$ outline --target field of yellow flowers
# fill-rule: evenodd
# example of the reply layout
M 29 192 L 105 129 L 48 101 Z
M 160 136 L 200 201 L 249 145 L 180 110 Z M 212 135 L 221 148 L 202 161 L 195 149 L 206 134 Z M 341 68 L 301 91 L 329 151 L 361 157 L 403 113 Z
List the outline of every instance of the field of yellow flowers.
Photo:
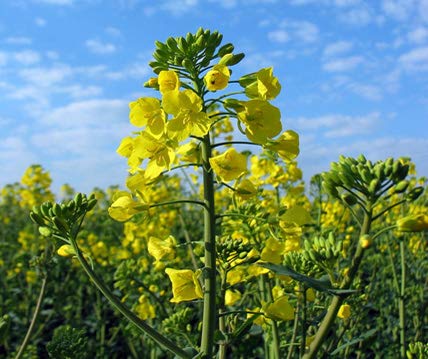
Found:
M 428 179 L 418 177 L 411 159 L 400 158 L 374 162 L 361 155 L 357 158 L 339 157 L 328 172 L 316 175 L 305 185 L 297 160 L 299 152 L 299 134 L 282 128 L 280 110 L 270 103 L 282 90 L 272 68 L 257 69 L 253 73 L 234 79 L 231 67 L 238 65 L 245 54 L 235 53 L 233 44 L 221 45 L 222 34 L 201 29 L 197 33 L 156 43 L 152 66 L 155 76 L 145 83 L 155 95 L 130 102 L 130 121 L 137 129 L 119 144 L 117 152 L 128 160 L 129 170 L 125 190 L 113 187 L 81 195 L 65 184 L 57 197 L 50 191 L 51 175 L 40 165 L 33 165 L 24 173 L 20 183 L 6 185 L 0 192 L 0 357 L 11 358 L 288 358 L 428 358 L 427 275 L 428 195 L 424 191 Z

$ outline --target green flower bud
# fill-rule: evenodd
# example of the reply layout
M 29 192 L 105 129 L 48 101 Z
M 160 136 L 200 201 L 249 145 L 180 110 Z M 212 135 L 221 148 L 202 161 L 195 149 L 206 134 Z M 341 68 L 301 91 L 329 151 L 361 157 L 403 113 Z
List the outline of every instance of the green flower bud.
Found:
M 219 57 L 223 57 L 227 54 L 231 54 L 233 52 L 234 48 L 233 44 L 229 43 L 224 45 L 218 50 L 218 55 Z
M 353 195 L 349 193 L 344 193 L 346 194 L 342 194 L 341 197 L 344 202 L 350 206 L 352 206 L 356 204 L 357 202 L 357 198 Z
M 422 187 L 414 187 L 406 196 L 406 200 L 410 202 L 415 200 L 421 196 L 424 191 L 424 188 Z
M 409 181 L 405 180 L 401 180 L 396 186 L 395 184 L 394 191 L 396 193 L 401 193 L 405 192 L 409 185 Z
M 32 221 L 40 226 L 45 226 L 45 222 L 40 215 L 34 212 L 30 212 L 30 217 Z
M 53 222 L 57 229 L 61 232 L 67 232 L 69 231 L 69 227 L 68 225 L 62 218 L 58 217 L 54 216 L 56 217 L 53 217 Z
M 49 237 L 52 235 L 52 232 L 50 228 L 45 226 L 42 226 L 38 228 L 39 232 L 42 236 Z
M 396 221 L 398 231 L 405 232 L 418 232 L 428 230 L 428 215 L 422 214 L 418 214 L 416 215 L 412 215 L 404 217 Z

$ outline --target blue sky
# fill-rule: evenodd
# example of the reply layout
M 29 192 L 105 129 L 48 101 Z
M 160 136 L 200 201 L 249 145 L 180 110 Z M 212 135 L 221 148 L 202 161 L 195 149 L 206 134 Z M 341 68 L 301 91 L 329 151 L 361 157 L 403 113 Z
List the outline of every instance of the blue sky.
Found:
M 284 129 L 294 129 L 301 136 L 301 154 L 298 159 L 307 180 L 315 173 L 326 170 L 340 155 L 355 156 L 362 152 L 372 160 L 409 155 L 415 162 L 420 175 L 428 176 L 428 0 L 163 0 L 0 0 L 0 186 L 18 181 L 29 164 L 39 163 L 52 173 L 54 191 L 64 183 L 70 183 L 76 190 L 88 192 L 95 186 L 104 188 L 113 184 L 123 185 L 126 177 L 126 160 L 115 153 L 120 140 L 132 130 L 128 122 L 128 103 L 142 96 L 153 96 L 153 92 L 141 86 L 152 74 L 147 64 L 151 58 L 155 40 L 165 41 L 169 36 L 181 36 L 197 30 L 200 26 L 223 33 L 225 42 L 232 42 L 237 52 L 246 52 L 246 57 L 239 66 L 242 73 L 252 72 L 267 66 L 273 66 L 275 75 L 279 78 L 283 89 L 275 103 L 281 110 Z

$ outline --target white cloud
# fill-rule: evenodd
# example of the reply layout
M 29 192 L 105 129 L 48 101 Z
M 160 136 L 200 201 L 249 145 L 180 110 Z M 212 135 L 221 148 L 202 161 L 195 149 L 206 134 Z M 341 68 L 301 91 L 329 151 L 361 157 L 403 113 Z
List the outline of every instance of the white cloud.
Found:
M 424 71 L 428 70 L 428 46 L 420 47 L 412 50 L 404 54 L 399 57 L 399 62 L 405 69 L 409 70 L 420 71 Z
M 20 45 L 28 45 L 32 43 L 32 39 L 27 37 L 7 37 L 5 40 L 5 42 L 9 44 Z
M 348 56 L 350 57 L 338 58 L 326 61 L 322 66 L 323 70 L 327 71 L 328 72 L 339 72 L 348 71 L 353 69 L 363 62 L 363 57 L 359 56 Z
M 288 41 L 289 40 L 289 36 L 287 32 L 284 30 L 276 30 L 268 33 L 268 37 L 270 41 L 281 43 L 284 43 Z
M 366 6 L 363 6 L 359 7 L 353 8 L 339 15 L 339 20 L 349 25 L 358 26 L 364 26 L 370 23 L 373 19 L 372 13 L 371 13 L 370 9 Z
M 51 68 L 41 67 L 30 68 L 22 70 L 18 72 L 19 76 L 28 82 L 35 84 L 41 87 L 48 87 L 53 85 L 62 81 L 66 78 L 72 76 L 72 68 L 67 65 L 57 65 Z
M 409 32 L 407 36 L 410 42 L 418 44 L 424 43 L 428 38 L 428 28 L 423 26 L 420 26 Z
M 41 59 L 41 57 L 39 53 L 35 51 L 31 50 L 23 50 L 25 51 L 15 52 L 13 55 L 15 60 L 21 64 L 24 65 L 32 65 L 38 63 Z
M 351 42 L 347 41 L 340 41 L 332 43 L 325 47 L 323 54 L 325 57 L 329 57 L 333 56 L 340 55 L 347 52 L 352 49 L 353 45 Z
M 355 116 L 335 114 L 322 116 L 313 118 L 301 117 L 303 118 L 290 119 L 289 122 L 294 124 L 298 130 L 307 133 L 307 132 L 316 131 L 318 136 L 322 136 L 326 138 L 334 138 L 352 136 L 369 133 L 380 123 L 380 114 L 377 112 L 373 112 L 362 116 Z
M 110 54 L 115 52 L 116 48 L 114 44 L 108 43 L 104 43 L 98 40 L 94 39 L 90 39 L 85 42 L 86 47 L 88 48 L 90 52 L 97 54 Z
M 5 52 L 1 52 L 0 50 L 0 66 L 5 66 L 7 64 L 8 60 L 8 54 Z
M 355 93 L 369 100 L 377 101 L 382 99 L 382 93 L 381 89 L 377 86 L 366 84 L 365 84 L 354 83 L 349 85 L 349 89 Z
M 382 4 L 382 8 L 385 14 L 397 20 L 402 21 L 407 20 L 411 13 L 414 9 L 415 1 L 413 0 L 383 0 Z
M 44 27 L 46 24 L 47 23 L 45 19 L 40 17 L 36 17 L 34 21 L 36 25 L 40 27 Z
M 296 40 L 305 43 L 312 43 L 318 40 L 319 36 L 319 30 L 317 26 L 311 22 L 305 21 L 286 20 L 279 23 L 279 28 L 268 33 L 268 39 L 275 42 L 284 43 L 290 40 Z
M 121 31 L 118 29 L 114 27 L 110 26 L 105 29 L 105 31 L 106 33 L 114 37 L 120 37 L 121 35 Z
M 164 0 L 160 7 L 161 7 L 161 9 L 169 12 L 173 14 L 174 15 L 181 15 L 187 12 L 198 5 L 198 0 Z
M 418 12 L 420 15 L 423 21 L 428 22 L 428 0 L 420 0 L 419 5 Z

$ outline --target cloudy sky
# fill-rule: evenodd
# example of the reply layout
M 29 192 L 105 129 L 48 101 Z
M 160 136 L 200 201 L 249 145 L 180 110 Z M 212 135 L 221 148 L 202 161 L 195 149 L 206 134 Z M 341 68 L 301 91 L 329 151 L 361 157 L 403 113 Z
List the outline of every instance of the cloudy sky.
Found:
M 415 161 L 420 175 L 428 175 L 428 0 L 104 0 L 0 0 L 0 186 L 17 181 L 29 165 L 39 163 L 52 173 L 54 190 L 67 182 L 79 191 L 89 191 L 96 186 L 104 188 L 112 184 L 123 185 L 126 175 L 126 160 L 115 153 L 121 138 L 130 134 L 131 127 L 128 122 L 128 103 L 136 98 L 154 94 L 141 86 L 152 75 L 147 65 L 153 51 L 155 40 L 165 41 L 169 36 L 180 36 L 197 30 L 199 26 L 224 33 L 224 42 L 232 42 L 237 52 L 246 52 L 246 57 L 239 67 L 242 73 L 257 71 L 260 67 L 272 66 L 284 89 L 274 104 L 281 109 L 284 129 L 294 129 L 301 135 L 301 153 L 299 161 L 307 180 L 313 174 L 328 169 L 330 162 L 336 160 L 340 154 L 355 156 L 361 153 L 374 160 L 388 157 L 409 156 Z

